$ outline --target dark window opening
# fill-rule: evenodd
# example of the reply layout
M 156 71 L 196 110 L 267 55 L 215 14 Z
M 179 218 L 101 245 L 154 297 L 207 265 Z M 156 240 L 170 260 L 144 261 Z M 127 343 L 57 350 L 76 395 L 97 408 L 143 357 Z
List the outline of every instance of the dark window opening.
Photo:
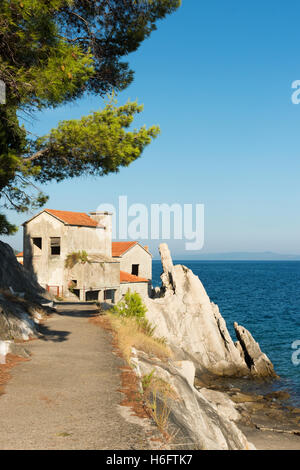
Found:
M 80 290 L 78 289 L 74 289 L 73 292 L 73 294 L 77 296 L 79 300 L 80 298 Z
M 113 289 L 109 289 L 104 291 L 104 301 L 107 301 L 114 302 L 114 291 Z
M 87 291 L 85 297 L 86 297 L 86 301 L 97 301 L 99 296 L 99 290 L 94 290 L 96 291 Z
M 137 264 L 133 264 L 132 266 L 132 270 L 131 274 L 134 275 L 138 276 L 139 272 L 139 265 Z
M 60 237 L 51 237 L 50 240 L 50 245 L 51 255 L 60 255 Z
M 33 239 L 32 237 L 33 249 L 33 255 L 39 255 L 41 254 L 42 246 L 42 238 L 40 237 L 34 237 Z

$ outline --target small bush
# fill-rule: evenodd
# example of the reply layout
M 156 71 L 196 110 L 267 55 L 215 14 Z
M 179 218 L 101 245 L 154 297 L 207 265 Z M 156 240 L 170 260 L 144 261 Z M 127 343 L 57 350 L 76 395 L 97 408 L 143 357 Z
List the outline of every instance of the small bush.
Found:
M 136 321 L 141 331 L 145 334 L 149 336 L 153 336 L 155 330 L 155 326 L 152 326 L 150 322 L 147 320 L 146 315 L 147 309 L 138 293 L 129 291 L 125 295 L 123 300 L 118 303 L 117 305 L 112 308 L 112 313 L 120 317 L 125 318 L 134 318 Z
M 141 298 L 139 294 L 135 292 L 131 293 L 129 289 L 123 299 L 112 309 L 114 313 L 118 314 L 119 316 L 126 317 L 144 318 L 147 311 L 147 309 L 143 303 Z
M 72 269 L 76 264 L 80 262 L 82 264 L 88 263 L 90 262 L 88 259 L 88 255 L 86 251 L 82 250 L 83 251 L 73 252 L 69 254 L 68 254 L 65 260 L 65 268 L 70 269 Z
M 141 381 L 142 385 L 143 392 L 145 392 L 149 387 L 151 383 L 153 375 L 155 371 L 155 369 L 153 369 L 150 373 L 143 376 Z

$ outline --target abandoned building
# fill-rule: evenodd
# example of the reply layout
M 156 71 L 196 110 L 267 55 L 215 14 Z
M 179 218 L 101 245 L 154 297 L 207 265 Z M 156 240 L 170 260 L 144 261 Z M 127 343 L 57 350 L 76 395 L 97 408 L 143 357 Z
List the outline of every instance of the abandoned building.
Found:
M 124 242 L 112 242 L 112 214 L 105 212 L 93 212 L 89 214 L 57 210 L 45 209 L 23 224 L 24 233 L 23 246 L 23 252 L 17 255 L 18 262 L 23 262 L 24 267 L 35 275 L 40 285 L 58 297 L 69 299 L 80 299 L 81 301 L 96 300 L 112 303 L 118 302 L 128 290 L 138 292 L 143 298 L 149 295 L 151 289 L 152 269 L 152 257 L 147 246 L 143 246 L 136 241 Z M 66 261 L 69 255 L 83 251 L 87 253 L 86 259 L 80 259 L 71 266 L 66 266 Z

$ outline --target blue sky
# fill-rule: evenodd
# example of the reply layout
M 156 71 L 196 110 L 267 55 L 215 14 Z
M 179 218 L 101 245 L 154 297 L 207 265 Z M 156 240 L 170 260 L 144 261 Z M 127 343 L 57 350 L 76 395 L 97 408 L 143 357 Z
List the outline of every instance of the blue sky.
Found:
M 119 174 L 100 178 L 85 177 L 43 187 L 50 197 L 47 204 L 48 208 L 89 212 L 103 202 L 117 204 L 119 195 L 127 195 L 129 204 L 138 202 L 149 206 L 153 203 L 205 203 L 205 241 L 203 252 L 251 251 L 270 251 L 300 254 L 299 182 L 300 168 L 300 105 L 291 104 L 292 82 L 300 78 L 299 28 L 300 2 L 276 0 L 270 1 L 211 0 L 207 1 L 183 0 L 181 9 L 158 25 L 158 30 L 128 59 L 135 72 L 135 79 L 132 85 L 117 97 L 120 103 L 137 98 L 146 108 L 135 124 L 160 124 L 161 136 L 146 150 L 141 158 Z M 63 119 L 78 118 L 103 106 L 103 100 L 89 97 L 75 104 L 40 114 L 28 129 L 38 135 L 44 134 Z M 18 249 L 22 249 L 22 228 L 16 236 L 2 239 Z M 174 241 L 169 243 L 175 256 L 184 255 L 184 241 Z M 9 213 L 10 221 L 20 224 L 30 216 Z M 158 241 L 142 241 L 150 245 L 155 254 Z

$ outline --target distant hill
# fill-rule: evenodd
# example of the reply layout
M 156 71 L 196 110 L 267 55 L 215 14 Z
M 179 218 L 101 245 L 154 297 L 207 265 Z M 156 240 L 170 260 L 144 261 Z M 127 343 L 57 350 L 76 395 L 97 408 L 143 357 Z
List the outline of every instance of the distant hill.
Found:
M 175 259 L 180 260 L 185 260 L 222 261 L 300 261 L 300 255 L 292 255 L 280 254 L 272 252 L 237 252 L 215 253 L 204 253 L 202 254 L 190 252 L 186 252 L 184 253 L 179 253 L 174 256 Z

